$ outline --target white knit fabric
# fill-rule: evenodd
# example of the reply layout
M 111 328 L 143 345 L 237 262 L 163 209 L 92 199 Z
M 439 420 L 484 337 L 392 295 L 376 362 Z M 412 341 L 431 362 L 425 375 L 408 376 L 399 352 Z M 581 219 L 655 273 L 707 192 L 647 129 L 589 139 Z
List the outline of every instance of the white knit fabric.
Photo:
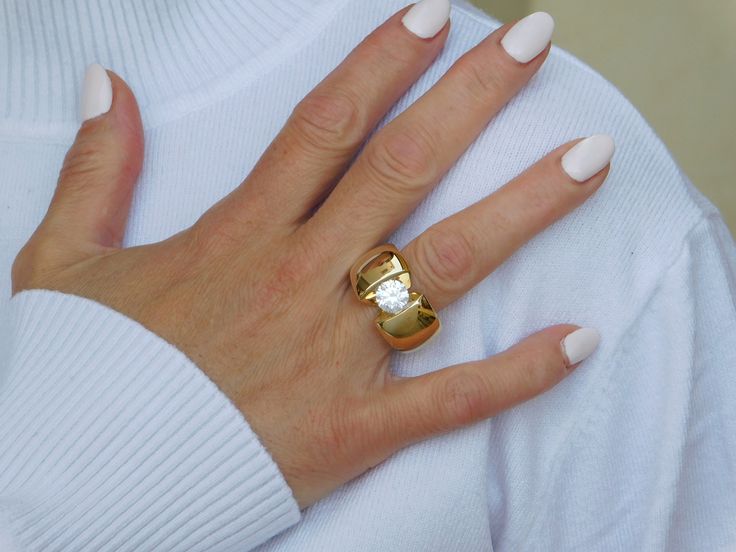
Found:
M 85 65 L 95 60 L 123 75 L 140 99 L 146 135 L 146 160 L 134 201 L 125 244 L 153 243 L 186 227 L 243 179 L 297 102 L 369 32 L 403 4 L 397 0 L 300 0 L 65 2 L 1 0 L 0 39 L 0 304 L 3 314 L 0 417 L 0 550 L 247 550 L 259 543 L 265 551 L 362 551 L 735 550 L 736 539 L 736 247 L 716 209 L 692 187 L 643 119 L 609 83 L 557 47 L 539 73 L 500 114 L 392 238 L 399 248 L 432 223 L 486 196 L 552 149 L 573 138 L 603 131 L 614 136 L 618 147 L 608 181 L 588 202 L 525 245 L 505 264 L 442 314 L 445 329 L 431 347 L 396 357 L 392 368 L 401 375 L 415 375 L 496 353 L 537 329 L 563 321 L 599 328 L 601 347 L 573 375 L 544 395 L 474 426 L 409 447 L 300 514 L 273 462 L 227 399 L 181 353 L 135 322 L 87 299 L 46 291 L 23 292 L 10 300 L 10 263 L 45 213 L 62 159 L 76 131 L 79 86 Z M 451 34 L 442 55 L 385 117 L 389 121 L 428 89 L 454 61 L 499 24 L 466 3 L 453 6 Z
M 278 469 L 238 411 L 216 387 L 183 354 L 140 325 L 95 302 L 53 291 L 34 290 L 21 293 L 11 303 L 15 329 L 10 363 L 12 370 L 0 403 L 3 448 L 0 452 L 0 505 L 5 521 L 20 549 L 41 550 L 204 550 L 252 547 L 299 520 L 299 510 Z

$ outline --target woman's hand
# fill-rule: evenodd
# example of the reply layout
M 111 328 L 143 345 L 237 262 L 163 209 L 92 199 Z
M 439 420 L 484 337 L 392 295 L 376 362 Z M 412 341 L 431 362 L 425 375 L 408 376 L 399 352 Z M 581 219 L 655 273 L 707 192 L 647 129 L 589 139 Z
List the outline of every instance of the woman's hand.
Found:
M 459 59 L 444 77 L 413 105 L 375 134 L 349 168 L 349 163 L 371 129 L 439 53 L 450 29 L 435 2 L 421 4 L 402 26 L 403 9 L 366 38 L 345 61 L 296 106 L 288 121 L 242 184 L 211 208 L 191 227 L 159 243 L 121 249 L 131 197 L 143 157 L 142 128 L 134 96 L 120 78 L 110 72 L 113 100 L 109 111 L 85 121 L 67 155 L 48 213 L 13 265 L 13 291 L 43 287 L 94 299 L 135 319 L 185 352 L 219 387 L 243 413 L 281 469 L 301 506 L 308 505 L 412 442 L 480 420 L 538 394 L 560 381 L 597 344 L 596 332 L 567 324 L 547 328 L 497 356 L 451 367 L 418 378 L 394 378 L 389 371 L 390 349 L 373 327 L 375 309 L 358 302 L 349 285 L 348 268 L 367 250 L 384 241 L 432 188 L 504 104 L 529 80 L 546 58 L 552 22 L 540 14 L 511 31 L 505 25 Z M 561 146 L 490 197 L 432 226 L 403 249 L 418 287 L 438 310 L 452 302 L 490 273 L 529 238 L 588 198 L 604 181 L 612 149 L 610 138 L 596 137 L 570 152 L 572 143 Z

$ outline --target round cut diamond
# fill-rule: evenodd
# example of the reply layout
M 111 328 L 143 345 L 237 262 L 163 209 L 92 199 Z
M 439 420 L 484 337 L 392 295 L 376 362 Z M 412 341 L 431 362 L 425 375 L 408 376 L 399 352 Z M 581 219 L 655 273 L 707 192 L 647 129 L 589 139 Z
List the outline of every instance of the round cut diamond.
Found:
M 381 283 L 376 290 L 376 303 L 381 309 L 389 313 L 394 314 L 398 313 L 406 307 L 409 301 L 409 293 L 407 288 L 400 280 L 394 279 L 390 279 Z

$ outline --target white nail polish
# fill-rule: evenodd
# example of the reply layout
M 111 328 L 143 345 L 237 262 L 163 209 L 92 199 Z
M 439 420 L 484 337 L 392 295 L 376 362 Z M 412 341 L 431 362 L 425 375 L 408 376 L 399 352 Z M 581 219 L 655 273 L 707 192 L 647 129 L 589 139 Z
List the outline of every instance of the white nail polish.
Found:
M 442 29 L 449 18 L 450 12 L 450 0 L 420 0 L 409 9 L 402 19 L 403 25 L 411 32 L 421 38 L 430 38 L 434 36 Z
M 609 135 L 600 134 L 591 136 L 579 142 L 564 155 L 561 160 L 563 169 L 570 177 L 579 182 L 584 182 L 599 172 L 610 163 L 615 150 L 615 145 L 613 140 Z
M 510 56 L 520 63 L 526 63 L 532 60 L 546 48 L 551 39 L 554 29 L 554 19 L 547 12 L 536 12 L 525 17 L 508 30 L 501 41 L 502 46 Z
M 561 342 L 562 350 L 569 362 L 569 366 L 575 365 L 585 359 L 597 348 L 600 340 L 600 334 L 596 329 L 585 327 L 576 330 L 566 336 Z
M 81 102 L 81 116 L 83 121 L 93 118 L 105 113 L 110 109 L 112 101 L 112 85 L 109 76 L 104 68 L 98 64 L 92 64 L 87 67 L 84 78 Z

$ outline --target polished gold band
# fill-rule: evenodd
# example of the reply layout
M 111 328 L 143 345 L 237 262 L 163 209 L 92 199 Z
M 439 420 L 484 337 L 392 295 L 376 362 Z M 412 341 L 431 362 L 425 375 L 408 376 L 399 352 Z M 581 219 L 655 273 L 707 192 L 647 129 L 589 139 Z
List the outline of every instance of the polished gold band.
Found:
M 359 258 L 350 270 L 350 277 L 352 288 L 359 300 L 373 305 L 379 308 L 379 312 L 375 319 L 376 326 L 384 339 L 394 348 L 401 351 L 413 350 L 427 342 L 440 328 L 439 318 L 424 295 L 415 291 L 410 291 L 411 283 L 410 269 L 406 260 L 393 244 L 385 244 L 372 249 Z

